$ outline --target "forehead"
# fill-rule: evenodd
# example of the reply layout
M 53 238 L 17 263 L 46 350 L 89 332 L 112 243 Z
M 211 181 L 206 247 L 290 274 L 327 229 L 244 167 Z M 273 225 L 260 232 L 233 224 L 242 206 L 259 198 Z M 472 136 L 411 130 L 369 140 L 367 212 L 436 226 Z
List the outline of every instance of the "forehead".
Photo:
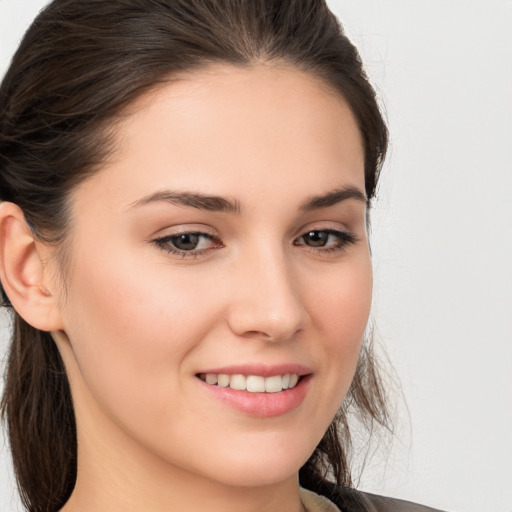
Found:
M 115 128 L 116 150 L 112 160 L 94 180 L 103 180 L 102 191 L 115 187 L 115 193 L 124 195 L 125 204 L 138 199 L 132 195 L 135 189 L 140 197 L 166 186 L 175 189 L 197 190 L 224 195 L 253 197 L 274 187 L 293 190 L 293 183 L 300 184 L 296 194 L 313 193 L 348 185 L 359 186 L 364 192 L 364 156 L 361 138 L 356 120 L 346 102 L 315 76 L 289 66 L 264 64 L 247 67 L 213 66 L 160 85 L 143 96 L 129 108 Z

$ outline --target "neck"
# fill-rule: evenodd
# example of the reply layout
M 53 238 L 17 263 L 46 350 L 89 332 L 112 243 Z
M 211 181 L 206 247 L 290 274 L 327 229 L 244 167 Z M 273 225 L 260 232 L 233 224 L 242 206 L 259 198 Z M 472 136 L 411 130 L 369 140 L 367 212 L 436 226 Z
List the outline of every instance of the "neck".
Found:
M 126 471 L 118 471 L 118 475 L 102 471 L 100 479 L 97 472 L 93 473 L 84 469 L 79 474 L 74 492 L 62 512 L 141 512 L 176 512 L 185 510 L 189 512 L 266 512 L 299 512 L 303 510 L 299 495 L 296 477 L 278 484 L 255 487 L 237 487 L 221 484 L 204 479 L 187 477 L 173 472 L 160 473 L 156 478 L 148 472 L 141 478 L 136 478 L 133 473 L 128 476 Z
M 241 486 L 206 477 L 174 465 L 166 461 L 148 454 L 147 450 L 138 446 L 127 436 L 120 436 L 118 431 L 115 436 L 99 437 L 95 435 L 88 436 L 78 430 L 78 468 L 76 485 L 71 497 L 61 512 L 158 512 L 205 512 L 299 512 L 303 510 L 299 495 L 298 476 L 293 475 L 283 481 L 266 484 Z

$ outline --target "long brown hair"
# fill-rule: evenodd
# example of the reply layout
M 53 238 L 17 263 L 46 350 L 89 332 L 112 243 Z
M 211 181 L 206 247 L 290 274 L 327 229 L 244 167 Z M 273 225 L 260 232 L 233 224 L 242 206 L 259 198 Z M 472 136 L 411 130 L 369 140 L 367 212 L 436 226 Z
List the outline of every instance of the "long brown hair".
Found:
M 347 101 L 357 119 L 365 150 L 365 185 L 370 207 L 387 147 L 387 131 L 372 88 L 366 77 L 358 53 L 323 0 L 55 0 L 39 14 L 23 39 L 0 88 L 0 200 L 15 202 L 23 211 L 28 224 L 39 239 L 61 246 L 67 234 L 69 193 L 102 165 L 112 149 L 110 131 L 124 108 L 149 89 L 179 73 L 199 69 L 215 62 L 244 67 L 260 61 L 282 61 L 319 77 Z M 65 504 L 75 485 L 77 460 L 76 429 L 72 399 L 62 360 L 49 333 L 32 328 L 13 310 L 13 329 L 1 409 L 7 424 L 17 482 L 24 505 L 33 512 L 55 512 Z M 351 485 L 349 416 L 355 415 L 372 430 L 374 424 L 388 425 L 386 405 L 371 346 L 368 340 L 363 346 L 355 377 L 344 403 L 318 447 L 299 473 L 301 485 L 316 490 L 326 475 L 345 486 Z

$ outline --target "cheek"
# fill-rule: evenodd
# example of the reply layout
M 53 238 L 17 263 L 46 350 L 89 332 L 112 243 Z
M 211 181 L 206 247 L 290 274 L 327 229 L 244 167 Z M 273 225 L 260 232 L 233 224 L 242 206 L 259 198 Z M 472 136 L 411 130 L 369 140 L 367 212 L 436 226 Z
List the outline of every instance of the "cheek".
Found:
M 354 258 L 350 263 L 324 276 L 317 276 L 316 283 L 309 283 L 309 290 L 316 290 L 312 296 L 310 308 L 313 312 L 312 317 L 324 328 L 329 339 L 338 339 L 340 347 L 344 345 L 343 340 L 348 342 L 354 338 L 360 339 L 364 332 L 370 312 L 372 293 L 372 271 L 370 258 Z
M 211 327 L 211 320 L 215 317 L 214 302 L 205 305 L 205 300 L 198 299 L 197 291 L 183 280 L 166 278 L 166 272 L 152 273 L 139 264 L 138 270 L 128 262 L 116 261 L 114 266 L 106 257 L 103 262 L 82 259 L 80 269 L 75 272 L 69 291 L 70 300 L 65 315 L 66 331 L 72 343 L 74 372 L 75 380 L 84 382 L 82 389 L 94 396 L 99 403 L 109 404 L 112 409 L 120 408 L 115 414 L 130 414 L 129 410 L 138 411 L 141 406 L 157 415 L 162 413 L 161 401 L 177 395 L 182 382 L 180 378 L 186 369 L 182 363 Z M 93 279 L 88 276 L 98 267 Z
M 328 386 L 335 389 L 335 393 L 340 403 L 349 387 L 355 371 L 370 311 L 372 295 L 372 275 L 371 262 L 369 258 L 361 257 L 331 277 L 323 280 L 324 284 L 317 292 L 311 306 L 312 316 L 316 321 L 320 330 L 324 345 L 324 358 L 322 362 L 329 380 Z
M 144 355 L 148 358 L 159 347 L 164 344 L 179 354 L 187 346 L 187 337 L 183 334 L 202 328 L 207 329 L 208 317 L 204 315 L 208 310 L 193 284 L 184 276 L 180 279 L 179 274 L 170 272 L 164 265 L 157 266 L 152 262 L 145 266 L 143 261 L 122 260 L 107 257 L 103 258 L 89 259 L 81 258 L 80 269 L 74 273 L 69 295 L 71 299 L 70 306 L 67 311 L 69 319 L 69 327 L 82 338 L 87 338 L 89 343 L 113 346 L 117 344 L 135 350 L 134 358 Z M 197 320 L 199 316 L 204 322 L 200 325 Z

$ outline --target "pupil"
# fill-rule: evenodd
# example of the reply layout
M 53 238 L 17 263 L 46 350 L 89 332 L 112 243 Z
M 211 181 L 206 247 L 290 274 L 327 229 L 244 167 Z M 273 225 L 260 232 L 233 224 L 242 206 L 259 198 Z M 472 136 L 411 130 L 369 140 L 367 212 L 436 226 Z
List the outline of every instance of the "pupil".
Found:
M 172 241 L 176 248 L 183 250 L 192 250 L 196 248 L 199 242 L 199 236 L 195 234 L 185 234 L 174 237 Z
M 324 232 L 320 231 L 310 231 L 306 236 L 311 246 L 324 246 L 327 242 L 328 238 L 328 234 Z

